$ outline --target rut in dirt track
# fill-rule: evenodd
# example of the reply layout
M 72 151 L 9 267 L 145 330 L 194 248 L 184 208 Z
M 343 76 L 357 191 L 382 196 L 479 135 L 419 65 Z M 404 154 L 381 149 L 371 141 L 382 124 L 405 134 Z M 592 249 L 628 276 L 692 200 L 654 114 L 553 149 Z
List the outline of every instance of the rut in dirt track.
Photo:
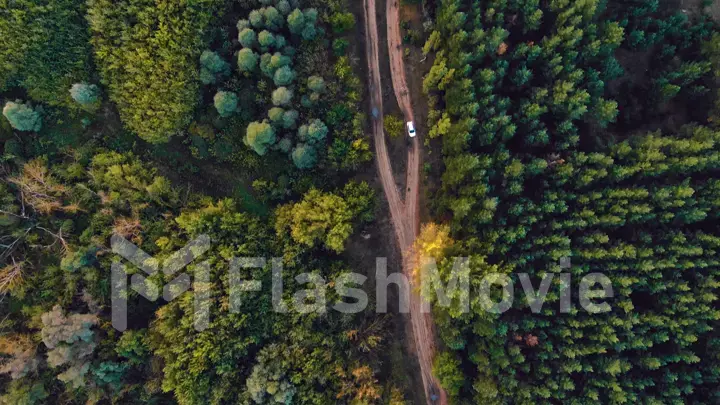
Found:
M 371 104 L 371 109 L 378 112 L 373 120 L 374 141 L 379 174 L 389 206 L 391 219 L 403 257 L 403 270 L 410 280 L 412 270 L 408 256 L 419 230 L 419 188 L 420 148 L 418 137 L 413 138 L 408 153 L 406 181 L 407 189 L 406 198 L 404 204 L 401 198 L 393 176 L 386 145 L 383 127 L 383 113 L 379 58 L 377 21 L 375 0 L 364 0 L 364 7 L 366 27 L 366 46 Z M 447 398 L 438 381 L 432 373 L 432 364 L 435 353 L 434 325 L 430 314 L 421 313 L 422 299 L 416 291 L 410 291 L 410 318 L 425 394 L 428 404 L 447 404 Z M 399 7 L 397 0 L 387 0 L 386 5 L 388 46 L 393 86 L 398 103 L 407 121 L 413 121 L 413 111 L 406 79 L 400 38 Z

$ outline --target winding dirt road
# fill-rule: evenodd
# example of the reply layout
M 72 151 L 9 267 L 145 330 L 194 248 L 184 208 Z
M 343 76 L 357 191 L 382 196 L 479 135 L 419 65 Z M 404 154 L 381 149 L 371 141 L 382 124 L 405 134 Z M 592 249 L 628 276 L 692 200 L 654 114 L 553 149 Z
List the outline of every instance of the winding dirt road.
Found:
M 399 191 L 394 179 L 385 141 L 381 83 L 380 74 L 378 30 L 375 0 L 364 0 L 365 21 L 366 25 L 365 36 L 370 92 L 371 108 L 374 112 L 373 123 L 374 141 L 379 174 L 389 206 L 391 219 L 403 257 L 403 270 L 410 280 L 412 271 L 408 255 L 419 231 L 419 190 L 420 148 L 418 137 L 412 138 L 408 153 L 405 203 L 401 199 Z M 413 290 L 410 295 L 410 321 L 427 403 L 434 405 L 447 405 L 446 394 L 431 371 L 435 352 L 434 335 L 434 327 L 431 315 L 422 313 L 421 308 L 422 299 L 417 291 Z M 398 0 L 386 0 L 387 38 L 393 87 L 397 101 L 405 117 L 405 121 L 414 121 L 413 111 L 406 79 L 401 42 Z

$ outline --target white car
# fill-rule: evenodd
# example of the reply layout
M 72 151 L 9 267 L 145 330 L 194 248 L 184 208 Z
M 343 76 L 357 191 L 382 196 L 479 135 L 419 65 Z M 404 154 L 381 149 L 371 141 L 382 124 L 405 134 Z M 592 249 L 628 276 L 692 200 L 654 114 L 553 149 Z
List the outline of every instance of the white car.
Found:
M 416 136 L 416 132 L 414 127 L 414 123 L 411 121 L 406 123 L 407 128 L 409 137 L 413 138 L 414 137 Z

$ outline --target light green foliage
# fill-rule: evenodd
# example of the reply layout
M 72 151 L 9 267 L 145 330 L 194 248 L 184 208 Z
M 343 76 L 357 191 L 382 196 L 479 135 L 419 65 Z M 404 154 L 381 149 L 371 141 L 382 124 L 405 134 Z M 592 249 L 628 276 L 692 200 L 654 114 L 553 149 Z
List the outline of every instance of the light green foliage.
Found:
M 253 122 L 248 125 L 245 140 L 246 144 L 252 148 L 257 153 L 262 156 L 266 153 L 268 148 L 275 143 L 276 139 L 275 131 L 267 121 L 261 122 Z
M 281 108 L 277 107 L 272 107 L 268 112 L 268 117 L 273 124 L 276 125 L 281 124 L 283 117 L 285 111 Z
M 300 202 L 279 207 L 276 213 L 276 230 L 278 234 L 284 234 L 289 228 L 292 238 L 298 243 L 312 247 L 319 243 L 323 244 L 328 249 L 339 253 L 343 251 L 345 242 L 352 231 L 352 225 L 351 220 L 353 215 L 344 199 L 338 195 L 321 192 L 315 188 L 306 193 Z
M 293 162 L 298 169 L 308 169 L 314 167 L 317 161 L 317 151 L 315 147 L 309 144 L 299 143 L 293 150 L 291 156 Z
M 362 223 L 372 222 L 375 218 L 374 207 L 375 209 L 375 193 L 371 186 L 366 182 L 349 181 L 344 187 L 342 191 L 343 197 L 347 203 L 350 210 L 355 218 Z
M 273 34 L 266 30 L 262 30 L 258 36 L 258 41 L 262 49 L 266 50 L 270 48 L 275 46 L 275 39 L 273 35 Z
M 251 48 L 257 45 L 257 35 L 255 31 L 251 28 L 246 28 L 241 30 L 238 35 L 238 39 L 242 46 L 246 48 Z
M 148 360 L 150 355 L 150 350 L 147 344 L 146 330 L 128 330 L 121 335 L 115 349 L 117 354 L 125 359 L 131 364 L 139 365 Z
M 285 235 L 289 228 L 293 241 L 312 247 L 322 243 L 325 248 L 339 253 L 344 250 L 344 243 L 352 232 L 352 218 L 367 222 L 373 218 L 373 209 L 374 193 L 367 183 L 359 183 L 351 182 L 346 185 L 341 194 L 327 193 L 314 189 L 308 191 L 300 202 L 279 207 L 276 212 L 276 219 L 275 228 L 278 235 Z
M 185 294 L 160 307 L 148 333 L 149 342 L 154 354 L 163 360 L 162 389 L 171 392 L 178 404 L 193 405 L 206 404 L 215 397 L 220 402 L 242 403 L 245 382 L 251 373 L 254 361 L 253 357 L 265 343 L 265 339 L 272 339 L 271 325 L 282 323 L 271 309 L 271 304 L 263 292 L 251 296 L 243 295 L 242 313 L 232 313 L 211 306 L 210 323 L 204 331 L 197 331 L 193 324 L 194 308 L 192 294 Z M 186 210 L 174 220 L 188 238 L 204 233 L 212 236 L 214 247 L 205 253 L 205 257 L 216 263 L 227 263 L 224 253 L 245 254 L 259 257 L 269 254 L 268 230 L 264 222 L 247 213 L 238 211 L 231 200 L 213 201 L 206 198 L 198 207 Z M 210 281 L 213 289 L 222 290 L 222 281 L 213 276 Z M 262 278 L 262 270 L 253 275 Z M 180 247 L 187 242 L 179 241 Z M 201 351 L 204 356 L 196 356 Z
M 292 98 L 293 94 L 292 90 L 285 87 L 280 87 L 273 91 L 272 96 L 272 101 L 273 105 L 278 106 L 284 106 L 289 104 Z
M 386 115 L 384 118 L 384 128 L 386 136 L 394 137 L 403 136 L 406 130 L 405 127 L 405 122 L 400 118 L 394 115 Z
M 73 100 L 80 104 L 84 106 L 89 106 L 94 104 L 99 101 L 99 89 L 96 85 L 92 84 L 80 83 L 76 83 L 72 85 L 69 91 Z
M 308 79 L 308 87 L 311 91 L 320 93 L 324 92 L 325 88 L 325 83 L 322 77 L 318 76 L 310 76 Z
M 242 48 L 238 53 L 238 67 L 241 72 L 252 72 L 257 68 L 258 64 L 259 56 L 249 48 Z
M 337 12 L 330 16 L 330 23 L 334 32 L 337 34 L 342 34 L 352 29 L 355 25 L 355 18 L 353 14 L 349 12 Z
M 167 178 L 158 175 L 154 169 L 148 169 L 137 157 L 130 153 L 122 154 L 115 152 L 105 152 L 94 155 L 91 161 L 89 172 L 94 187 L 99 191 L 111 193 L 117 198 L 121 198 L 129 202 L 139 204 L 148 200 L 165 205 L 171 204 L 178 200 L 177 191 L 171 188 Z
M 42 383 L 38 382 L 34 383 L 25 379 L 11 381 L 8 385 L 4 395 L 0 395 L 0 405 L 31 405 L 42 404 L 49 395 Z
M 200 78 L 203 84 L 212 84 L 216 83 L 218 77 L 227 77 L 230 73 L 230 65 L 221 58 L 217 53 L 207 50 L 200 55 Z
M 255 10 L 251 11 L 248 18 L 250 23 L 253 28 L 259 29 L 264 28 L 264 20 L 262 12 L 259 10 Z
M 221 117 L 228 117 L 237 111 L 238 99 L 236 94 L 232 92 L 220 91 L 215 94 L 214 99 L 214 105 L 216 109 Z
M 617 102 L 613 100 L 609 100 L 601 99 L 598 103 L 594 110 L 594 113 L 598 120 L 601 125 L 605 126 L 609 123 L 614 121 L 618 113 Z
M 20 0 L 18 1 L 4 1 L 0 6 L 3 12 L 0 22 L 0 82 L 0 92 L 10 86 L 20 85 L 25 88 L 29 97 L 34 100 L 54 105 L 71 105 L 72 101 L 67 91 L 73 83 L 85 81 L 89 76 L 90 49 L 88 32 L 85 19 L 85 0 Z
M 303 29 L 305 28 L 305 19 L 304 15 L 301 10 L 296 8 L 287 16 L 288 27 L 291 33 L 296 34 L 301 34 Z
M 263 9 L 263 15 L 266 28 L 273 31 L 277 31 L 281 29 L 284 25 L 285 19 L 278 10 L 274 7 L 270 6 Z
M 292 83 L 296 76 L 294 71 L 288 66 L 283 66 L 276 71 L 274 75 L 274 81 L 275 85 L 280 86 L 286 86 Z
M 465 379 L 460 368 L 461 363 L 455 356 L 455 355 L 449 352 L 442 352 L 436 356 L 433 366 L 433 374 L 439 378 L 441 384 L 450 398 L 457 398 L 458 394 L 464 383 Z
M 39 131 L 42 126 L 42 119 L 40 113 L 34 109 L 31 105 L 22 103 L 18 100 L 17 102 L 7 102 L 3 109 L 3 114 L 13 128 L 22 131 Z
M 117 105 L 121 118 L 128 128 L 147 141 L 154 143 L 168 142 L 169 137 L 185 127 L 189 122 L 198 99 L 199 83 L 197 62 L 203 47 L 203 33 L 221 2 L 213 0 L 198 2 L 169 3 L 164 0 L 160 0 L 150 7 L 140 0 L 89 0 L 88 5 L 88 19 L 92 33 L 92 41 L 95 51 L 95 59 L 111 99 Z M 179 26 L 175 21 L 187 21 Z M 135 21 L 131 26 L 127 21 Z
M 236 27 L 238 31 L 238 32 L 242 32 L 244 29 L 251 28 L 251 26 L 250 22 L 246 19 L 241 19 L 236 23 Z

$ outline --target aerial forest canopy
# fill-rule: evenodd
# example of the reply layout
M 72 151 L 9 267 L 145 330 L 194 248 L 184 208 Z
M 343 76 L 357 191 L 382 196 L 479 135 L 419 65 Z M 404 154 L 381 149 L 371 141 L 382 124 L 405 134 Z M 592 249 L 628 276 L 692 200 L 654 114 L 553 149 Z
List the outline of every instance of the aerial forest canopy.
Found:
M 389 0 L 0 0 L 0 404 L 378 404 L 401 405 L 448 398 L 448 404 L 718 404 L 720 400 L 720 59 L 719 4 L 697 0 Z M 451 294 L 449 303 L 411 280 L 412 298 L 424 293 L 433 306 L 431 317 L 401 316 L 394 286 L 387 304 L 376 302 L 376 257 L 388 257 L 388 270 L 426 277 L 417 254 L 435 257 L 444 286 L 460 273 L 470 280 L 469 311 L 463 311 L 463 292 Z M 588 311 L 579 296 L 584 275 L 606 275 L 614 290 L 602 311 Z M 486 299 L 477 294 L 485 280 L 505 277 L 513 281 L 514 301 L 507 311 L 489 312 Z M 333 306 L 353 304 L 349 291 L 365 293 L 365 310 L 344 314 Z M 423 226 L 389 220 L 392 211 L 411 217 L 418 203 Z M 537 293 L 551 276 L 543 306 L 525 294 L 528 279 Z M 363 7 L 376 7 L 380 37 L 375 39 Z M 118 237 L 146 252 L 121 258 Z M 420 319 L 431 332 L 417 339 L 406 320 Z M 406 238 L 416 243 L 401 253 L 392 227 Z M 338 283 L 352 272 L 367 276 L 367 282 Z M 115 324 L 119 302 L 127 306 L 122 328 Z M 172 275 L 173 259 L 195 259 Z M 427 384 L 422 363 L 430 366 L 438 384 Z M 401 201 L 386 201 L 386 180 Z M 395 49 L 392 28 L 400 30 L 403 44 Z M 414 358 L 426 344 L 435 357 Z M 247 284 L 239 291 L 237 281 L 260 281 L 259 290 Z M 411 103 L 415 118 L 398 113 Z M 390 24 L 394 7 L 401 17 L 396 27 Z M 499 302 L 503 290 L 493 289 L 489 298 Z M 212 243 L 200 250 L 194 242 L 207 239 Z M 457 266 L 456 257 L 468 257 L 467 266 Z M 407 121 L 418 135 L 410 138 Z
M 362 272 L 346 248 L 376 216 L 375 190 L 357 175 L 372 157 L 364 131 L 365 117 L 361 110 L 362 87 L 347 39 L 356 26 L 345 1 L 166 1 L 160 0 L 0 1 L 0 91 L 2 95 L 0 221 L 0 404 L 91 403 L 265 404 L 403 401 L 400 380 L 378 379 L 391 346 L 387 345 L 389 316 L 369 311 L 356 314 L 322 311 L 308 313 L 275 311 L 271 299 L 271 257 L 279 258 L 284 268 L 281 281 L 288 288 L 281 298 L 290 303 L 294 292 L 352 271 Z M 210 266 L 208 278 L 171 300 L 148 300 L 131 288 L 127 293 L 127 329 L 119 332 L 111 323 L 111 264 L 120 260 L 111 247 L 111 236 L 120 236 L 162 262 L 198 236 L 207 235 L 213 244 L 201 259 Z M 228 274 L 233 257 L 266 257 L 266 266 L 243 269 L 242 278 L 262 281 L 262 288 L 231 302 Z M 201 332 L 194 326 L 194 293 L 210 290 L 208 324 Z M 169 284 L 173 277 L 157 271 L 145 283 Z M 326 298 L 328 308 L 342 300 L 330 285 Z M 124 260 L 129 277 L 143 271 Z M 200 263 L 192 263 L 182 271 L 196 276 Z
M 470 256 L 470 283 L 475 286 L 489 273 L 528 274 L 537 290 L 543 275 L 556 274 L 541 312 L 534 313 L 516 281 L 514 306 L 502 314 L 488 313 L 472 295 L 469 314 L 456 307 L 436 307 L 436 319 L 446 351 L 436 358 L 436 371 L 448 392 L 458 403 L 606 403 L 610 404 L 713 403 L 719 401 L 720 355 L 718 291 L 720 280 L 718 213 L 720 209 L 720 132 L 715 126 L 718 37 L 716 25 L 703 16 L 692 16 L 660 8 L 658 1 L 494 1 L 442 0 L 437 4 L 435 26 L 423 50 L 436 58 L 423 83 L 431 105 L 429 135 L 443 156 L 437 197 L 432 201 L 438 218 L 449 218 L 453 243 L 447 242 L 448 256 Z M 577 286 L 583 275 L 596 272 L 606 274 L 615 289 L 610 312 L 592 314 L 577 305 Z M 568 314 L 560 313 L 560 294 L 570 288 L 576 306 Z M 441 277 L 449 278 L 453 262 L 446 258 L 441 265 Z M 563 271 L 573 276 L 571 286 L 560 278 Z

